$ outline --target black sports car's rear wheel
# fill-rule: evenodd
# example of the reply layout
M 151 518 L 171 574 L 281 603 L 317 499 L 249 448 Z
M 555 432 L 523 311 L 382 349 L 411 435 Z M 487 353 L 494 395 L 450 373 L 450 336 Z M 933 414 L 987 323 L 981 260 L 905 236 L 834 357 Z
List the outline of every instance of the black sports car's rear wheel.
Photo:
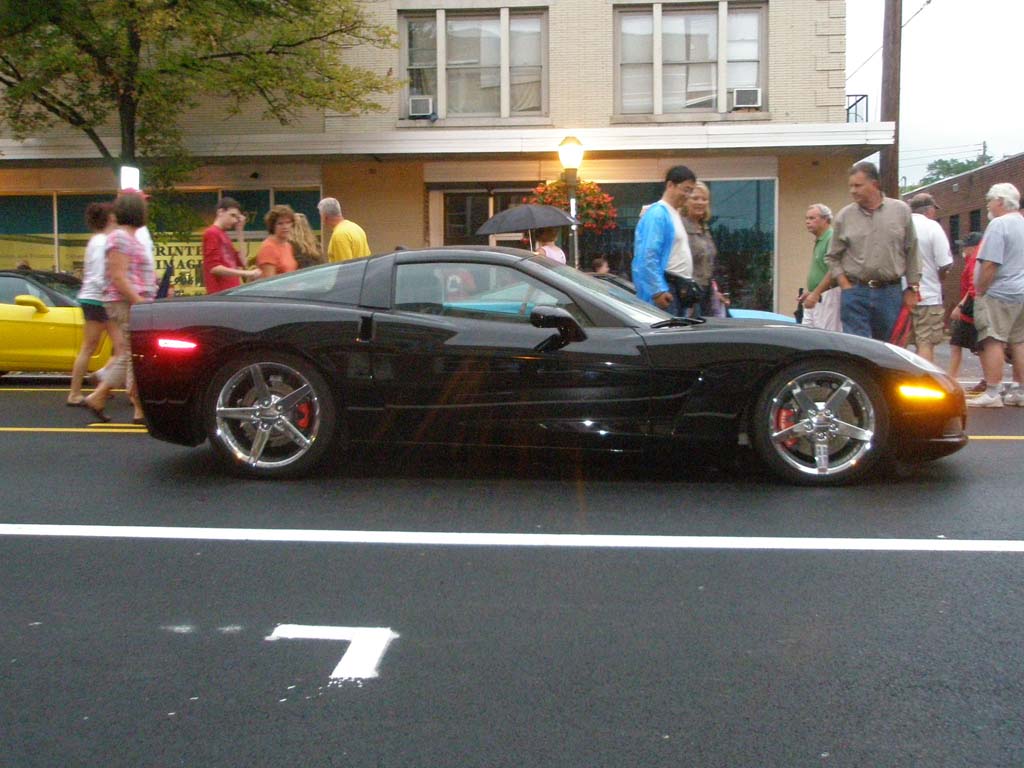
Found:
M 301 475 L 316 464 L 330 446 L 336 425 L 336 409 L 329 388 L 321 375 L 311 365 L 300 359 L 285 355 L 266 353 L 241 357 L 222 367 L 212 380 L 204 407 L 206 431 L 215 451 L 231 466 L 250 476 L 259 477 L 285 477 Z
M 761 458 L 775 473 L 793 482 L 808 485 L 835 485 L 849 482 L 868 473 L 886 451 L 889 427 L 888 406 L 880 388 L 871 376 L 856 366 L 834 361 L 803 363 L 789 367 L 773 377 L 759 397 L 753 415 L 754 447 Z

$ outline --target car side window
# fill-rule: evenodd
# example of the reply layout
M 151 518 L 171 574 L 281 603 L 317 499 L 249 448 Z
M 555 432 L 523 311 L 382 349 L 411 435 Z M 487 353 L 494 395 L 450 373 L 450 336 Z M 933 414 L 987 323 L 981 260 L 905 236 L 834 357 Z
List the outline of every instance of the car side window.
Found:
M 10 276 L 4 276 L 0 278 L 0 303 L 11 304 L 15 304 L 15 297 L 21 295 L 29 295 L 37 297 L 47 306 L 54 306 L 52 301 L 49 296 L 36 285 L 24 279 Z
M 396 310 L 500 322 L 514 322 L 529 323 L 530 312 L 538 306 L 561 307 L 573 314 L 581 324 L 590 325 L 589 320 L 568 295 L 510 267 L 497 265 L 437 262 L 433 263 L 399 264 L 397 268 L 394 305 Z

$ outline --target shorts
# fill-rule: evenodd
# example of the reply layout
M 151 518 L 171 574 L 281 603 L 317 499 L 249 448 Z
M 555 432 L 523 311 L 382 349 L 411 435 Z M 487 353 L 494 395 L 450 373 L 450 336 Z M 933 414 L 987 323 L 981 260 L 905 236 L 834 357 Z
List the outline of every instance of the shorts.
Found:
M 961 320 L 954 320 L 951 326 L 951 332 L 950 345 L 960 347 L 975 352 L 979 351 L 978 342 L 978 336 L 977 331 L 973 323 L 968 323 Z
M 908 343 L 935 346 L 941 343 L 944 339 L 944 307 L 940 305 L 918 305 L 912 311 L 912 330 Z
M 974 315 L 978 338 L 981 342 L 990 337 L 1000 342 L 1015 344 L 1024 343 L 1024 303 L 1008 303 L 987 295 L 975 297 Z
M 85 320 L 95 322 L 106 323 L 109 319 L 106 311 L 104 305 L 99 305 L 87 303 L 82 303 L 81 306 Z

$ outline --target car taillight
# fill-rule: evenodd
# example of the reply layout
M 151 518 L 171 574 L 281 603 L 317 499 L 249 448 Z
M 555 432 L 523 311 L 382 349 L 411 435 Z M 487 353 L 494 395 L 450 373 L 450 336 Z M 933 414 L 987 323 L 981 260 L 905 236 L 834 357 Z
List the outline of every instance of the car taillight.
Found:
M 197 349 L 198 345 L 194 342 L 182 339 L 162 337 L 157 339 L 157 347 L 164 350 L 185 351 L 191 351 Z

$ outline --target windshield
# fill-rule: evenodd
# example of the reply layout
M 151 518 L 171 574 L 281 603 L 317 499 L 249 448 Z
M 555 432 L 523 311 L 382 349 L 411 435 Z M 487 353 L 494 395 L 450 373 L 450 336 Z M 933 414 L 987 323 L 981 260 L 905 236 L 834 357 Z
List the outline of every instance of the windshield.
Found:
M 558 265 L 550 267 L 559 275 L 573 282 L 578 287 L 592 294 L 597 294 L 604 299 L 614 304 L 616 309 L 625 314 L 638 326 L 648 326 L 670 319 L 672 315 L 640 299 L 633 293 L 608 281 L 599 280 L 576 269 L 565 265 Z
M 52 273 L 40 272 L 35 272 L 30 275 L 48 287 L 69 298 L 76 299 L 78 291 L 81 287 L 81 282 L 70 276 L 56 275 Z

